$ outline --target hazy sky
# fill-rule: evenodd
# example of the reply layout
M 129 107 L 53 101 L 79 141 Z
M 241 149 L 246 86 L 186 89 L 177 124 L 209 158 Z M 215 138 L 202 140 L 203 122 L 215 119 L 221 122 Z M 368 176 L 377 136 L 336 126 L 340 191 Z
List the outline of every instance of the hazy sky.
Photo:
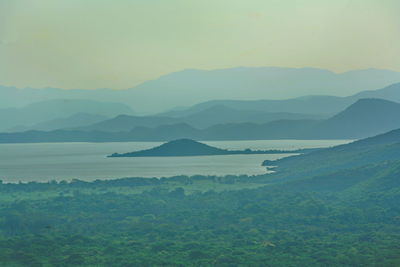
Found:
M 0 84 L 21 87 L 100 88 L 126 88 L 167 73 L 189 68 L 211 69 L 244 66 L 320 67 L 338 71 L 373 67 L 400 71 L 400 0 L 394 0 L 103 0 L 0 0 Z

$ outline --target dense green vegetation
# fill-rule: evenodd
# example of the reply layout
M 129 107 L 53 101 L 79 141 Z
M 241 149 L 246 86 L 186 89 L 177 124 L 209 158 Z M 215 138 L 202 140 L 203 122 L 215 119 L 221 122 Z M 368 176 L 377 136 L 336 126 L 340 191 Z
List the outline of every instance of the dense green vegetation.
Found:
M 124 179 L 89 183 L 77 180 L 70 183 L 58 182 L 1 185 L 0 228 L 0 261 L 3 266 L 398 266 L 400 262 L 400 209 L 398 205 L 400 198 L 399 176 L 400 162 L 385 163 L 385 172 L 381 173 L 382 166 L 377 165 L 364 172 L 360 169 L 344 171 L 340 174 L 281 184 L 261 184 L 262 177 L 187 177 L 183 176 L 160 180 L 154 179 Z M 328 183 L 318 184 L 318 180 L 329 181 Z M 354 178 L 350 183 L 348 177 Z

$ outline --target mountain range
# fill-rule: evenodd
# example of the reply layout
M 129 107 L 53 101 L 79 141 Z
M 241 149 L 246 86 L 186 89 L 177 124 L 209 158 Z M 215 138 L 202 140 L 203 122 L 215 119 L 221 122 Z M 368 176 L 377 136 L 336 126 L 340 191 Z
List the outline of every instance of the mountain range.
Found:
M 0 107 L 7 108 L 19 106 L 20 107 L 36 102 L 54 99 L 89 99 L 97 101 L 123 103 L 132 107 L 135 111 L 143 113 L 152 113 L 161 112 L 179 106 L 190 106 L 201 102 L 219 99 L 246 100 L 265 99 L 288 99 L 310 95 L 330 95 L 343 97 L 349 95 L 355 94 L 364 90 L 372 90 L 384 87 L 400 81 L 400 73 L 388 70 L 370 69 L 336 73 L 323 69 L 305 68 L 245 67 L 211 70 L 185 70 L 165 75 L 157 79 L 145 82 L 135 87 L 124 90 L 99 89 L 95 90 L 84 90 L 74 89 L 66 90 L 54 88 L 34 89 L 20 89 L 9 87 L 0 86 Z M 292 111 L 274 110 L 269 112 L 294 112 Z M 311 113 L 297 111 L 294 113 Z M 396 93 L 397 99 L 400 98 Z M 371 95 L 367 97 L 375 97 Z
M 239 110 L 221 105 L 219 106 L 214 106 L 186 116 L 178 117 L 168 117 L 161 114 L 153 116 L 138 116 L 120 115 L 116 117 L 89 125 L 75 128 L 74 130 L 93 131 L 118 132 L 121 131 L 130 131 L 138 127 L 155 128 L 161 126 L 177 124 L 186 124 L 199 129 L 205 129 L 215 125 L 231 123 L 266 123 L 278 120 L 315 120 L 324 118 L 326 116 L 309 114 L 287 113 L 283 112 L 279 113 L 262 112 L 249 110 Z
M 162 116 L 177 117 L 187 116 L 191 114 L 195 114 L 201 111 L 217 106 L 223 106 L 239 110 L 251 110 L 261 112 L 282 112 L 306 114 L 318 114 L 322 116 L 326 116 L 333 115 L 341 111 L 357 101 L 357 100 L 365 98 L 375 98 L 384 99 L 396 102 L 400 102 L 400 83 L 396 83 L 380 89 L 363 91 L 353 95 L 345 97 L 341 97 L 325 95 L 312 95 L 284 100 L 253 100 L 249 101 L 237 100 L 213 100 L 197 104 L 188 108 L 181 108 L 161 113 Z
M 197 140 L 246 140 L 279 139 L 360 139 L 395 129 L 400 128 L 400 103 L 393 102 L 381 99 L 361 99 L 341 112 L 327 119 L 319 120 L 279 120 L 266 123 L 236 123 L 218 124 L 202 129 L 196 128 L 184 122 L 177 122 L 170 118 L 156 117 L 151 120 L 143 119 L 143 117 L 120 116 L 91 125 L 93 126 L 66 130 L 58 130 L 49 132 L 31 131 L 16 133 L 6 133 L 0 134 L 0 142 L 50 142 L 85 141 L 101 142 L 110 141 L 165 141 L 182 138 L 189 138 Z M 147 123 L 147 126 L 139 125 L 141 123 Z M 158 123 L 166 123 L 159 126 Z

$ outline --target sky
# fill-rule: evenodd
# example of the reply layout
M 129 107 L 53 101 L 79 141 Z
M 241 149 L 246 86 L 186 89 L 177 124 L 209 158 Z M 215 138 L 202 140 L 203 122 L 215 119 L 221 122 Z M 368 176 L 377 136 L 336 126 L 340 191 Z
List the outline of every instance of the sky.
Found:
M 394 0 L 195 0 L 0 0 L 0 85 L 39 88 L 47 87 L 92 89 L 97 88 L 108 88 L 119 89 L 128 88 L 165 74 L 191 68 L 200 69 L 214 69 L 246 66 L 315 67 L 340 72 L 356 69 L 379 68 L 400 71 L 400 1 Z

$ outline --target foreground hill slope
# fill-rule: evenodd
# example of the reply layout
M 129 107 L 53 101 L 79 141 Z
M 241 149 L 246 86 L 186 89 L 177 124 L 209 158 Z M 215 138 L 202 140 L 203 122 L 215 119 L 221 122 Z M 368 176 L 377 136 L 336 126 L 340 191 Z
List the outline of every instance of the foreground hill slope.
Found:
M 368 165 L 380 163 L 386 161 L 393 161 L 400 160 L 400 129 L 387 133 L 348 144 L 320 150 L 307 154 L 285 158 L 275 161 L 265 161 L 264 166 L 277 166 L 277 171 L 276 175 L 282 178 L 295 179 L 303 177 L 307 177 L 324 174 L 352 168 L 357 168 Z

